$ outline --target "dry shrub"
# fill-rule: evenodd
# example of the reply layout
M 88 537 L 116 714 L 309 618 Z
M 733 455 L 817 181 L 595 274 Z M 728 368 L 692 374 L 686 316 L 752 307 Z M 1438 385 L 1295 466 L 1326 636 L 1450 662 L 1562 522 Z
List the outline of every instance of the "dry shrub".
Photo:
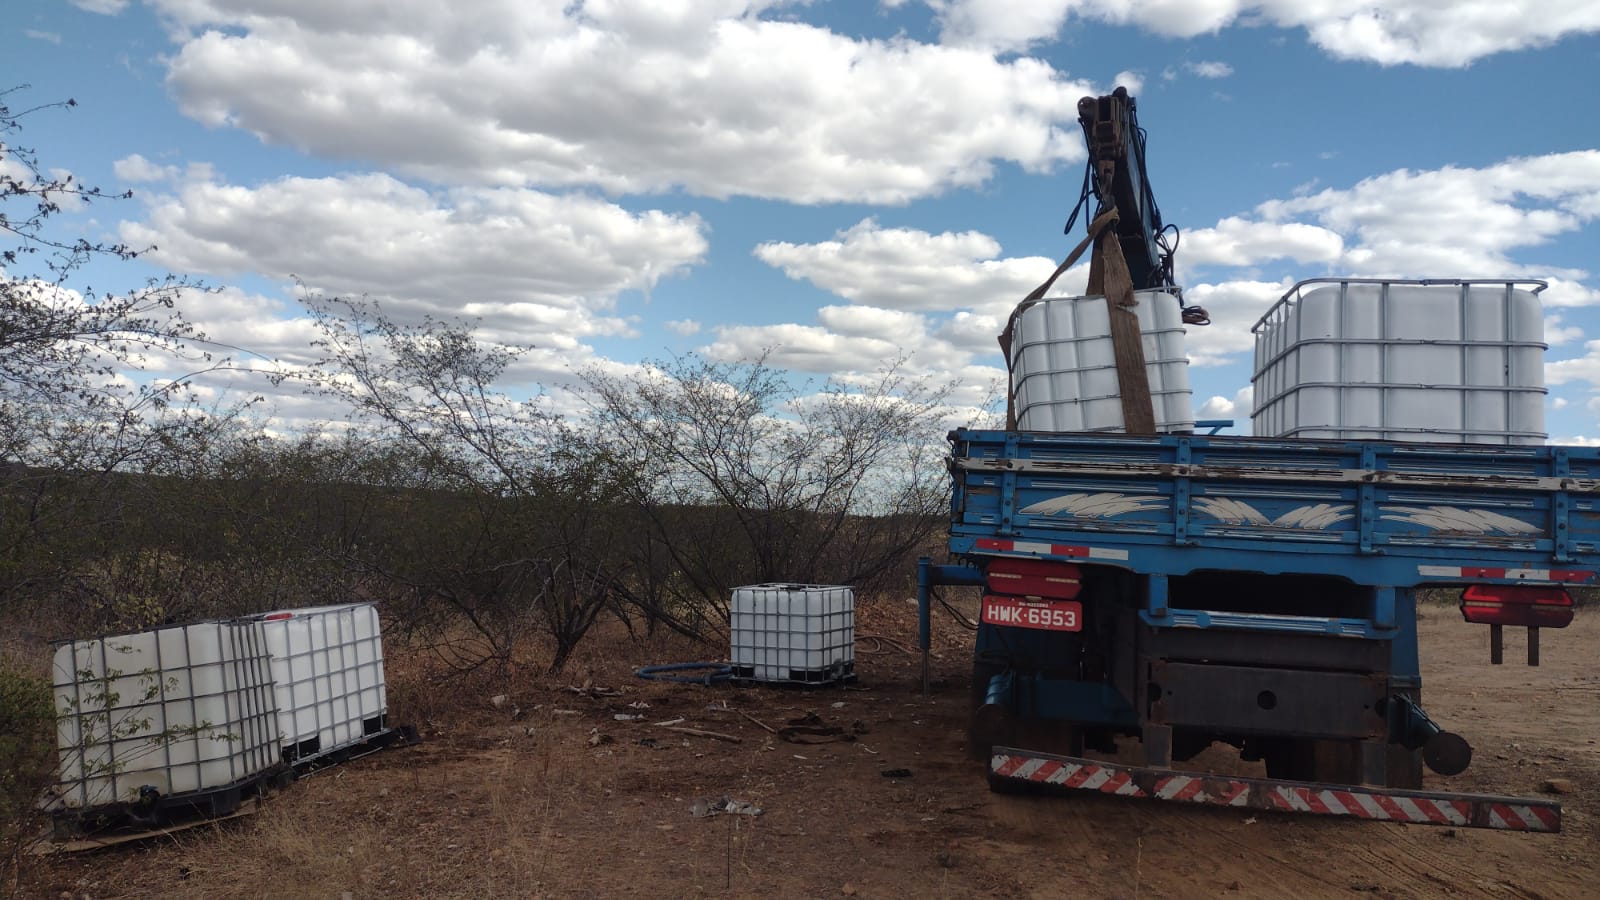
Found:
M 0 886 L 12 883 L 16 879 L 21 855 L 37 830 L 39 823 L 36 802 L 53 778 L 54 712 L 50 686 L 47 681 L 13 668 L 0 660 Z

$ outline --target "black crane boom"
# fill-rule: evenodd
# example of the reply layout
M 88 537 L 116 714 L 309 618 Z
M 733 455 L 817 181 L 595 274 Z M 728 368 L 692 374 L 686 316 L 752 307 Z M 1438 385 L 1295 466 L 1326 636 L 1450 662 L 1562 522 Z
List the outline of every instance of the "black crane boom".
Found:
M 1078 107 L 1089 157 L 1088 192 L 1097 199 L 1091 222 L 1104 208 L 1114 205 L 1119 215 L 1115 228 L 1135 290 L 1174 287 L 1172 250 L 1166 246 L 1165 227 L 1150 186 L 1145 159 L 1145 133 L 1138 125 L 1136 100 L 1121 86 L 1108 96 L 1082 98 Z

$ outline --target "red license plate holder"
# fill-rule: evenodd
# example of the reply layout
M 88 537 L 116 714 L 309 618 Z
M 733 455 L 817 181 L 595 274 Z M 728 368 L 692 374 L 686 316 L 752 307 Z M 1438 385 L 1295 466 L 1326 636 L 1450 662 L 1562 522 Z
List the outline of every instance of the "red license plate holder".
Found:
M 1050 631 L 1077 632 L 1082 630 L 1082 604 L 1076 601 L 1053 600 L 993 595 L 987 595 L 982 599 L 981 612 L 981 621 L 987 624 Z

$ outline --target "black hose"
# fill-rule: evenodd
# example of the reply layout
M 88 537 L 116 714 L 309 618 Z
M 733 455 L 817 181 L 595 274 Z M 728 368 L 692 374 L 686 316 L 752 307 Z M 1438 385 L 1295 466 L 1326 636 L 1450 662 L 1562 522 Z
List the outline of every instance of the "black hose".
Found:
M 978 630 L 979 624 L 954 607 L 936 590 L 930 590 L 930 595 L 956 620 L 957 624 L 967 630 Z
M 731 679 L 733 675 L 733 667 L 730 663 L 710 662 L 685 662 L 641 667 L 635 670 L 636 676 L 643 679 L 685 684 L 699 684 L 709 686 L 716 682 Z M 702 675 L 675 675 L 667 673 L 697 671 L 712 670 Z

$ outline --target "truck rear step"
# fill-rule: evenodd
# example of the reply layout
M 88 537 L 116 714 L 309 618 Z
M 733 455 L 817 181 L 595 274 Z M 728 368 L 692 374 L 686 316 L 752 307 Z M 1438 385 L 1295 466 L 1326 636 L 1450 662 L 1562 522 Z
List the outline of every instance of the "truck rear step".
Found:
M 1339 816 L 1417 824 L 1552 833 L 1561 831 L 1561 806 L 1553 801 L 1483 795 L 1428 792 L 1228 776 L 1205 775 L 1130 766 L 996 746 L 990 758 L 990 778 L 1000 783 L 1043 786 L 1096 792 L 1119 796 L 1183 802 L 1235 808 Z

